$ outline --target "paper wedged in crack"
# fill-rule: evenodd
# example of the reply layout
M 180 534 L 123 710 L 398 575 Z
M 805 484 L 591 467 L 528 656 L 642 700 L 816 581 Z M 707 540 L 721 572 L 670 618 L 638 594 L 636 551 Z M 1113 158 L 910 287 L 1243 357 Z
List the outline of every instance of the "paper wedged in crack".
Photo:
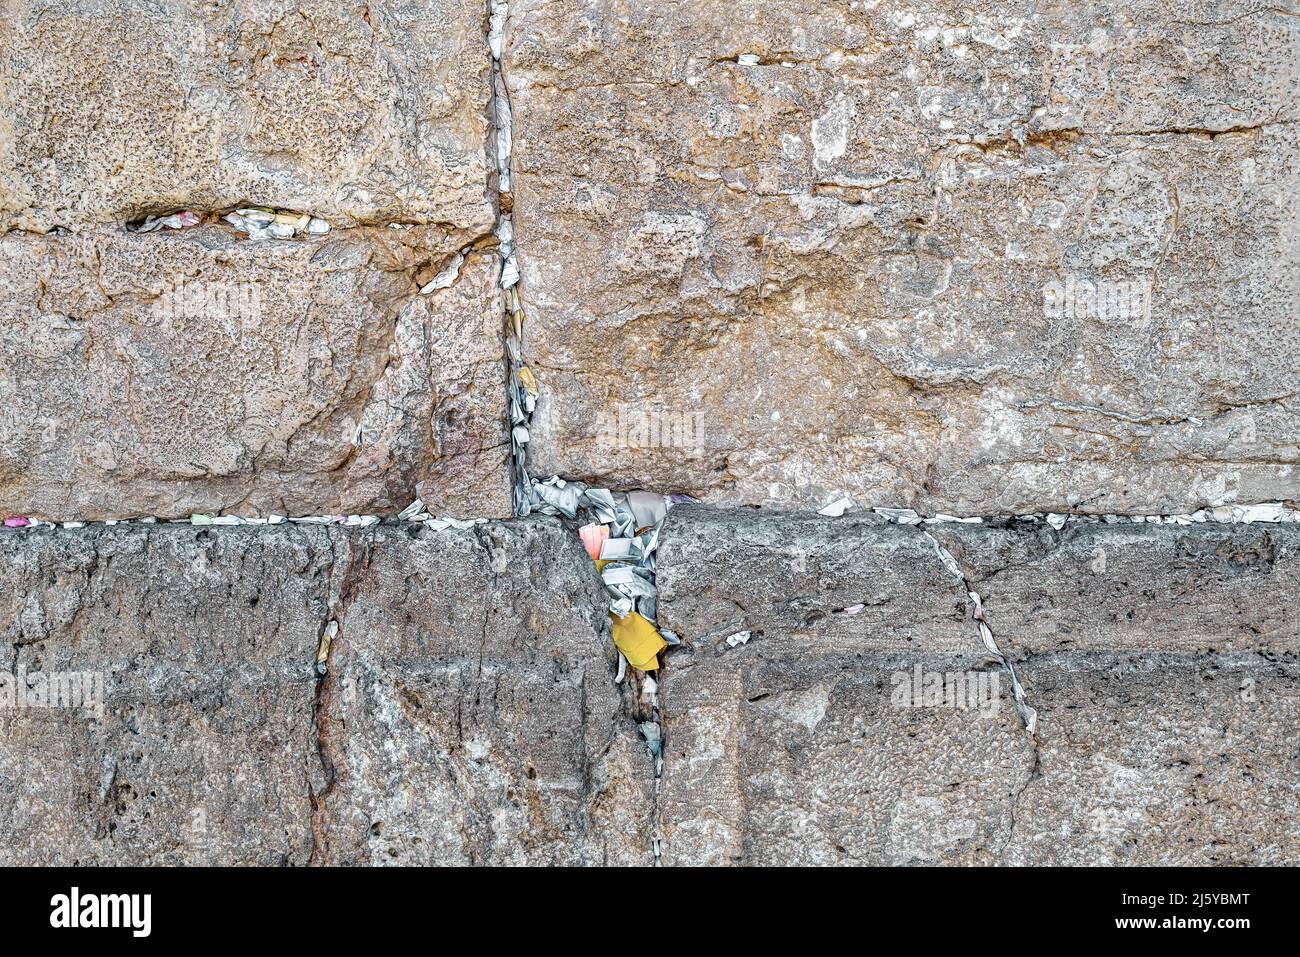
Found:
M 825 502 L 835 495 L 963 515 L 1060 510 L 1169 512 L 1221 501 L 1273 501 L 1300 497 L 1298 309 L 1296 19 L 1234 2 L 1187 6 L 1104 4 L 1083 9 L 889 2 L 847 10 L 799 2 L 686 5 L 647 19 L 624 0 L 512 5 L 503 63 L 515 117 L 513 214 L 528 312 L 528 347 L 541 390 L 528 453 L 532 475 L 560 474 L 607 486 L 685 491 L 725 504 Z
M 1204 524 L 1187 526 L 1103 524 L 1069 525 L 1064 530 L 933 525 L 928 529 L 956 558 L 997 634 L 1001 650 L 1014 656 L 1055 651 L 1300 654 L 1300 623 L 1293 610 L 1300 605 L 1300 528 L 1294 526 Z
M 493 223 L 484 143 L 488 135 L 489 68 L 482 34 L 483 4 L 477 0 L 423 0 L 395 5 L 314 0 L 294 5 L 268 0 L 212 4 L 190 0 L 85 2 L 16 0 L 0 25 L 0 225 L 40 231 L 92 221 L 123 220 L 168 207 L 220 209 L 253 202 L 313 212 L 338 226 L 382 222 L 441 223 L 468 238 L 486 233 Z
M 70 235 L 10 234 L 0 239 L 0 401 L 6 438 L 0 457 L 0 512 L 60 519 L 187 516 L 192 513 L 291 514 L 395 512 L 408 503 L 422 480 L 428 508 L 463 517 L 510 515 L 508 437 L 500 407 L 506 385 L 493 254 L 472 254 L 456 284 L 426 297 L 417 289 L 456 249 L 444 229 L 352 229 L 309 240 L 252 242 L 223 227 L 197 227 L 137 236 L 112 227 Z
M 660 814 L 665 864 L 773 864 L 1282 865 L 1300 855 L 1292 736 L 1300 705 L 1295 569 L 1300 539 L 1292 525 L 1049 524 L 1025 522 L 899 526 L 873 516 L 826 517 L 679 506 L 668 515 L 659 544 L 659 623 L 683 639 L 667 656 L 659 700 L 666 737 Z M 1034 735 L 1018 719 L 1010 678 L 977 635 L 980 622 L 995 634 L 1037 716 Z M 946 571 L 938 548 L 948 551 L 960 577 Z

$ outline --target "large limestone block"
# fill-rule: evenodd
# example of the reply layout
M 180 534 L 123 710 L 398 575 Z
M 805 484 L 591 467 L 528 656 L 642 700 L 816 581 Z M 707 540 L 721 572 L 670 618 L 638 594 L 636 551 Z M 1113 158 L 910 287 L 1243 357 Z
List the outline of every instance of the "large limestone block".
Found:
M 1237 2 L 988 6 L 896 0 L 856 5 L 700 2 L 655 9 L 619 0 L 590 2 L 513 3 L 504 64 L 515 116 L 515 221 L 528 317 L 526 340 L 543 390 L 528 452 L 532 472 L 708 495 L 716 503 L 823 501 L 835 494 L 932 513 L 995 514 L 1080 507 L 1101 512 L 1176 512 L 1205 502 L 1300 499 L 1297 205 L 1297 19 Z
M 1015 825 L 1001 854 L 1005 863 L 1038 865 L 1295 866 L 1300 859 L 1300 760 L 1296 753 L 1295 730 L 1300 724 L 1300 669 L 1294 656 L 1281 660 L 1250 656 L 1118 656 L 1096 669 L 1079 665 L 1091 655 L 1077 655 L 1031 665 L 1039 717 L 1039 773 L 1016 795 Z
M 894 708 L 892 673 L 908 673 L 918 664 L 940 672 L 979 664 L 970 658 L 839 653 L 816 642 L 801 642 L 778 653 L 758 643 L 719 654 L 671 655 L 662 686 L 665 750 L 660 811 L 665 863 L 677 865 L 762 864 L 795 865 L 989 863 L 1007 837 L 1012 796 L 1034 767 L 1033 744 L 1020 730 L 1013 709 L 1003 701 L 995 711 Z
M 384 5 L 351 0 L 245 0 L 220 5 L 192 0 L 12 1 L 0 21 L 0 226 L 42 231 L 89 221 L 126 220 L 152 210 L 180 207 L 218 209 L 251 202 L 315 212 L 338 225 L 384 222 L 442 223 L 458 235 L 480 236 L 493 222 L 485 147 L 490 89 L 481 0 L 430 0 Z
M 556 521 L 546 519 L 441 531 L 396 524 L 355 531 L 308 526 L 216 527 L 125 525 L 45 532 L 0 531 L 0 639 L 15 651 L 0 673 L 0 796 L 1 861 L 5 863 L 646 864 L 652 861 L 654 762 L 637 736 L 627 689 L 616 683 L 603 591 L 575 538 Z M 13 707 L 12 688 L 75 673 L 100 676 L 100 709 Z M 314 664 L 324 635 L 332 635 L 326 675 L 319 677 Z
M 1065 651 L 1300 654 L 1300 524 L 1203 524 L 1190 525 L 1118 524 L 1067 525 L 1060 533 L 1048 528 L 947 526 L 931 529 L 959 563 L 972 587 L 978 592 L 1004 651 L 1014 654 Z
M 683 639 L 660 673 L 665 752 L 660 817 L 668 863 L 1293 864 L 1300 859 L 1294 730 L 1300 720 L 1300 638 L 1294 618 L 1300 534 L 1295 525 L 1029 524 L 895 526 L 871 516 L 831 518 L 683 506 L 673 509 L 660 537 L 658 621 Z M 982 598 L 983 614 L 1037 713 L 1037 734 L 1024 729 L 1011 702 L 1010 677 L 982 645 L 962 585 L 943 568 L 934 542 L 941 543 Z M 947 703 L 898 690 L 958 676 L 987 684 Z M 724 638 L 744 630 L 749 640 L 733 647 Z
M 0 239 L 0 407 L 6 438 L 0 457 L 0 512 L 63 519 L 225 512 L 248 514 L 391 513 L 408 505 L 420 480 L 430 510 L 466 517 L 511 515 L 508 435 L 502 412 L 506 387 L 495 254 L 472 253 L 453 286 L 422 297 L 417 290 L 454 254 L 454 240 L 440 227 L 347 230 L 314 239 L 251 242 L 225 227 L 202 226 L 175 233 L 130 234 L 113 227 L 72 235 L 10 234 Z
M 679 506 L 671 511 L 659 543 L 659 621 L 693 647 L 718 648 L 736 631 L 814 641 L 823 649 L 886 651 L 915 648 L 918 653 L 977 651 L 981 645 L 960 584 L 942 565 L 935 544 L 948 550 L 980 598 L 1001 649 L 1015 657 L 1058 651 L 1221 653 L 1233 652 L 1300 653 L 1300 527 L 1295 524 L 1066 524 L 1060 531 L 1044 523 L 933 524 L 919 527 L 886 524 L 876 516 L 825 517 Z
M 227 530 L 120 526 L 46 534 L 0 533 L 0 635 L 11 650 L 0 673 L 5 687 L 0 719 L 0 859 L 6 864 L 306 864 L 311 851 L 311 811 L 305 771 L 314 754 L 312 665 L 327 604 L 332 547 L 321 529 Z M 72 708 L 14 708 L 15 681 L 36 686 L 55 675 L 97 675 L 102 689 L 100 714 Z
M 1022 729 L 1001 679 L 998 694 L 970 708 L 896 697 L 915 674 L 1001 677 L 997 669 L 962 656 L 844 654 L 815 641 L 672 655 L 663 682 L 665 753 L 660 811 L 666 864 L 767 864 L 1294 865 L 1300 858 L 1300 802 L 1293 731 L 1300 717 L 1300 669 L 1254 657 L 1083 654 L 1044 656 L 1024 665 L 1040 720 L 1036 738 Z
M 653 764 L 614 681 L 615 661 L 603 591 L 576 537 L 556 520 L 535 520 L 437 532 L 385 529 L 355 547 L 348 563 L 334 569 L 341 590 L 328 676 L 322 690 L 321 755 L 331 773 L 316 816 L 318 860 L 338 864 L 647 864 L 653 860 L 651 827 Z
M 898 651 L 915 648 L 921 653 L 972 650 L 974 634 L 965 618 L 965 598 L 958 583 L 943 569 L 933 543 L 919 528 L 894 526 L 875 516 L 847 516 L 837 519 L 786 513 L 763 515 L 746 510 L 680 505 L 674 508 L 661 534 L 658 555 L 659 623 L 691 646 L 723 648 L 729 636 L 748 630 L 757 642 L 770 634 L 817 640 L 821 647 Z

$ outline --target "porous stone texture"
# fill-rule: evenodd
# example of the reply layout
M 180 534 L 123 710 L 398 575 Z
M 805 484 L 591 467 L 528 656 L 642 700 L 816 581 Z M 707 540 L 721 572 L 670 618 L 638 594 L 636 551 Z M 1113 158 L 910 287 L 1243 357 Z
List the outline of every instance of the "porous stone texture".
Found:
M 1294 866 L 1300 858 L 1300 757 L 1296 752 L 1295 730 L 1300 724 L 1300 666 L 1294 654 L 1287 656 L 1076 655 L 1024 666 L 1030 672 L 1039 713 L 1039 773 L 1016 795 L 1014 827 L 999 855 L 1006 864 L 1052 865 Z
M 187 516 L 192 513 L 280 514 L 393 513 L 410 503 L 421 480 L 428 509 L 463 517 L 511 515 L 509 446 L 504 414 L 506 370 L 500 332 L 497 256 L 490 250 L 470 254 L 453 286 L 422 297 L 417 290 L 454 256 L 456 240 L 440 227 L 347 230 L 321 237 L 280 242 L 247 240 L 228 227 L 201 226 L 175 233 L 131 234 L 110 226 L 73 235 L 8 234 L 0 239 L 0 410 L 7 440 L 0 455 L 0 513 L 66 519 Z
M 771 633 L 816 640 L 820 646 L 851 652 L 862 645 L 874 650 L 962 651 L 971 649 L 971 632 L 960 587 L 939 563 L 934 543 L 919 528 L 894 526 L 874 515 L 833 519 L 804 514 L 764 515 L 745 510 L 676 505 L 661 536 L 658 554 L 659 623 L 689 645 L 724 650 L 726 637 L 747 630 L 758 640 Z M 852 615 L 844 609 L 865 606 Z
M 603 590 L 576 537 L 556 520 L 544 519 L 434 533 L 387 528 L 355 549 L 348 565 L 335 569 L 344 589 L 336 612 L 340 626 L 322 696 L 321 753 L 331 781 L 321 795 L 316 817 L 318 864 L 647 864 L 653 860 L 651 822 L 653 761 L 634 729 L 622 688 L 614 684 L 615 660 Z
M 704 652 L 671 655 L 662 695 L 666 742 L 661 807 L 664 863 L 675 865 L 782 864 L 786 865 L 988 863 L 1007 835 L 1013 794 L 1035 764 L 1032 742 L 1019 731 L 1014 711 L 1005 702 L 993 712 L 894 708 L 891 703 L 893 672 L 909 672 L 918 663 L 940 672 L 979 665 L 973 658 L 892 657 L 875 653 L 845 652 L 792 638 L 777 650 L 767 641 L 717 655 Z
M 1298 21 L 1286 11 L 1238 2 L 964 5 L 938 0 L 819 5 L 793 0 L 644 5 L 625 0 L 512 2 L 503 66 L 514 112 L 514 217 L 527 313 L 526 346 L 542 390 L 529 448 L 529 469 L 618 487 L 689 491 L 718 504 L 820 502 L 843 492 L 865 502 L 966 515 L 1061 510 L 1170 513 L 1219 502 L 1300 499 L 1297 201 Z
M 968 584 L 979 594 L 1001 648 L 1019 655 L 1058 651 L 1220 653 L 1237 652 L 1300 653 L 1300 524 L 1196 524 L 1070 523 L 1058 530 L 1042 522 L 1004 521 L 969 524 L 894 525 L 877 516 L 851 513 L 841 518 L 684 505 L 673 509 L 660 541 L 658 578 L 660 623 L 692 646 L 723 649 L 726 637 L 742 630 L 805 639 L 824 649 L 935 652 L 975 651 L 979 642 L 960 583 L 942 566 L 936 547 L 941 544 L 957 562 Z
M 645 863 L 651 860 L 653 762 L 635 734 L 614 670 L 600 587 L 575 540 L 554 520 L 529 521 L 438 532 L 409 525 L 352 530 L 311 526 L 208 528 L 126 525 L 54 532 L 0 532 L 0 637 L 14 652 L 1 677 L 7 690 L 57 671 L 101 674 L 106 691 L 101 714 L 66 708 L 0 707 L 0 860 L 7 864 Z M 314 669 L 320 638 L 338 624 L 324 679 Z
M 60 521 L 210 515 L 386 515 L 378 526 L 127 524 L 0 531 L 0 754 L 0 864 L 1300 864 L 1300 525 L 1034 522 L 1029 512 L 1188 513 L 1205 504 L 1300 501 L 1300 17 L 1232 0 L 1045 3 L 513 0 L 495 72 L 484 0 L 231 0 L 11 0 L 0 24 L 0 511 Z M 541 516 L 442 529 L 394 518 L 416 495 L 440 517 L 511 515 L 510 366 L 522 358 L 540 385 L 524 468 L 606 487 L 693 492 L 709 504 L 675 506 L 657 544 L 658 624 L 673 641 L 654 677 L 619 671 L 605 587 L 569 523 Z M 221 215 L 248 204 L 315 214 L 333 229 L 282 241 L 243 237 Z M 857 509 L 832 520 L 805 508 L 839 498 L 987 519 L 905 526 Z M 521 275 L 522 357 L 503 345 L 501 243 L 512 243 Z M 141 234 L 137 219 L 187 209 L 201 225 Z M 48 683 L 90 699 L 31 706 Z M 661 776 L 643 731 L 663 730 Z M 1038 724 L 1011 688 L 1012 662 Z
M 660 672 L 665 754 L 660 814 L 665 862 L 680 864 L 995 864 L 1294 864 L 1300 858 L 1294 729 L 1300 717 L 1300 638 L 1294 622 L 1297 530 L 1286 526 L 1047 526 L 885 525 L 873 517 L 834 519 L 680 507 L 671 512 L 659 548 L 659 622 L 683 639 Z M 1039 721 L 1034 735 L 1022 726 L 1010 701 L 1010 679 L 981 643 L 960 581 L 944 571 L 928 532 L 954 555 L 977 593 L 1000 649 L 1012 659 Z M 996 684 L 995 706 L 968 700 L 961 706 L 897 695 L 919 668 L 922 675 L 974 674 Z M 749 642 L 731 647 L 724 637 L 749 630 Z
M 957 560 L 970 584 L 980 595 L 1004 651 L 1031 654 L 1059 651 L 1300 654 L 1300 524 L 1204 524 L 1184 526 L 1163 524 L 1069 525 L 1059 532 L 1040 525 L 1034 530 L 1015 523 L 1001 528 L 942 525 L 929 529 Z
M 182 207 L 216 210 L 251 202 L 312 212 L 338 225 L 365 223 L 439 223 L 469 239 L 489 231 L 494 220 L 487 154 L 489 86 L 482 0 L 426 0 L 384 5 L 352 0 L 246 0 L 217 4 L 188 0 L 81 2 L 77 0 L 14 0 L 0 21 L 0 227 L 41 231 L 93 221 L 122 221 L 150 212 Z
M 1040 717 L 1036 739 L 1021 728 L 1002 680 L 995 709 L 896 705 L 893 692 L 917 668 L 934 675 L 990 667 L 968 658 L 841 651 L 794 641 L 743 646 L 722 656 L 687 653 L 670 658 L 662 693 L 666 741 L 661 813 L 665 864 L 1080 865 L 1286 865 L 1300 858 L 1294 729 L 1300 717 L 1300 666 L 1250 655 L 1241 658 L 1084 654 L 1036 659 L 1022 667 Z
M 244 864 L 306 864 L 311 853 L 310 806 L 305 771 L 314 752 L 312 717 L 315 676 L 311 668 L 327 604 L 331 541 L 322 529 L 246 530 L 119 526 L 48 534 L 0 533 L 0 634 L 8 650 L 1 676 L 10 690 L 36 673 L 101 674 L 105 689 L 102 717 L 75 709 L 0 707 L 0 861 L 7 865 Z

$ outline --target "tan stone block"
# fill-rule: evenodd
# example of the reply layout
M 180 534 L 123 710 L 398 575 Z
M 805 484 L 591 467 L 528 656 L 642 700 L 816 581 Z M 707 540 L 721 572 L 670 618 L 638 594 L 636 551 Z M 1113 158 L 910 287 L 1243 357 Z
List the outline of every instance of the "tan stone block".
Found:
M 800 2 L 689 4 L 646 17 L 635 3 L 604 1 L 513 6 L 504 65 L 515 115 L 515 219 L 528 320 L 526 340 L 542 391 L 529 449 L 530 470 L 612 485 L 693 492 L 720 504 L 823 502 L 838 494 L 935 513 L 988 514 L 1080 508 L 1102 512 L 1171 512 L 1221 500 L 1262 501 L 1299 498 L 1297 307 L 1297 29 L 1294 18 L 1229 2 L 1194 18 L 1158 3 L 1044 9 L 1028 2 L 976 10 L 946 2 L 891 2 L 848 9 Z
M 417 291 L 455 252 L 448 235 L 436 227 L 346 230 L 313 239 L 250 242 L 226 227 L 196 227 L 177 233 L 130 234 L 118 229 L 43 237 L 12 233 L 0 239 L 0 394 L 7 437 L 0 455 L 0 512 L 58 519 L 186 516 L 192 513 L 285 514 L 391 513 L 410 503 L 421 480 L 430 509 L 464 517 L 511 515 L 508 438 L 504 418 L 505 375 L 495 253 L 472 253 L 454 285 L 423 297 Z
M 212 210 L 252 203 L 312 212 L 338 225 L 391 222 L 440 224 L 469 239 L 489 231 L 494 216 L 487 190 L 489 72 L 481 0 L 424 0 L 396 5 L 316 0 L 292 4 L 269 0 L 212 4 L 190 0 L 39 3 L 22 0 L 10 4 L 0 25 L 0 226 L 37 230 L 106 220 L 123 221 L 154 210 L 182 207 Z

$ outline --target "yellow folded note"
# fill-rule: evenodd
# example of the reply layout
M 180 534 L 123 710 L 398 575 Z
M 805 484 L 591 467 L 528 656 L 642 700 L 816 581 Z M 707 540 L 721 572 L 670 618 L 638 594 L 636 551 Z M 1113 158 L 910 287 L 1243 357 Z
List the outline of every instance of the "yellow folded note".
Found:
M 616 645 L 632 666 L 642 671 L 654 671 L 658 669 L 657 655 L 668 646 L 652 622 L 635 612 L 631 612 L 622 619 L 611 613 L 613 639 Z

